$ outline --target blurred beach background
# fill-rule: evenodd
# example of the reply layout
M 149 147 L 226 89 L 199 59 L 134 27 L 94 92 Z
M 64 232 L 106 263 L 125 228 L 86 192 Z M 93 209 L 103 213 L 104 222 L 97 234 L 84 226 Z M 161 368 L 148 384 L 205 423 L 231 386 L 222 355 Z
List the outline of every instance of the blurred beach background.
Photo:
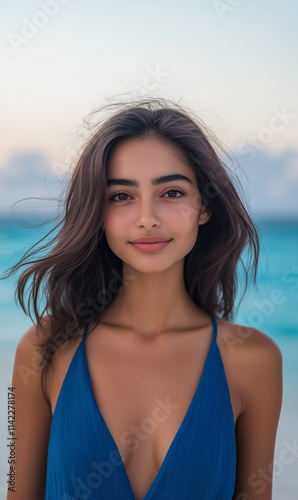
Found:
M 2 18 L 0 43 L 2 71 L 0 83 L 1 108 L 0 190 L 0 275 L 53 228 L 56 214 L 86 130 L 81 127 L 87 113 L 103 103 L 147 97 L 165 97 L 189 106 L 215 133 L 234 156 L 233 172 L 243 187 L 242 199 L 258 229 L 261 241 L 260 263 L 257 279 L 258 291 L 251 284 L 241 303 L 233 322 L 254 327 L 273 338 L 282 351 L 284 392 L 273 463 L 273 500 L 297 500 L 298 490 L 298 193 L 297 96 L 298 68 L 296 62 L 298 4 L 293 1 L 282 3 L 233 0 L 203 2 L 189 1 L 137 2 L 60 0 L 16 1 L 6 5 Z M 10 384 L 17 341 L 32 323 L 13 299 L 17 276 L 0 282 L 0 441 L 0 498 L 6 498 L 8 464 L 7 391 Z M 240 267 L 237 306 L 243 291 L 243 278 Z

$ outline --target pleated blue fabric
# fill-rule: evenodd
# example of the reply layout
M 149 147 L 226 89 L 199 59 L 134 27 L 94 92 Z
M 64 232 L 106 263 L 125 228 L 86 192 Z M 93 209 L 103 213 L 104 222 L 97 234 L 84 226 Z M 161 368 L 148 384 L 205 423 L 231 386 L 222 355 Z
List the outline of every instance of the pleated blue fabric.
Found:
M 128 476 L 116 444 L 101 414 L 93 393 L 86 357 L 85 344 L 87 325 L 82 339 L 73 357 L 63 382 L 52 418 L 48 451 L 45 500 L 135 500 Z M 229 389 L 220 352 L 216 341 L 217 333 L 216 317 L 212 315 L 213 327 L 213 337 L 203 371 L 193 397 L 183 420 L 169 448 L 159 471 L 143 500 L 232 500 L 236 477 L 236 443 L 234 421 Z

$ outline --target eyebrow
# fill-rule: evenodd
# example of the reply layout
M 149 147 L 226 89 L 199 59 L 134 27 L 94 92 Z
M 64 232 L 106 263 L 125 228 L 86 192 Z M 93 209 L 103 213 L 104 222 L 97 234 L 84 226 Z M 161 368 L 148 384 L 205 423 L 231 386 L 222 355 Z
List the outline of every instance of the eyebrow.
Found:
M 165 183 L 178 180 L 187 182 L 191 184 L 193 184 L 191 180 L 187 177 L 181 174 L 169 174 L 171 175 L 167 175 L 154 178 L 151 181 L 152 185 L 155 186 Z M 135 187 L 139 188 L 139 185 L 138 181 L 130 179 L 113 178 L 108 180 L 107 181 L 107 186 L 115 185 L 119 185 Z

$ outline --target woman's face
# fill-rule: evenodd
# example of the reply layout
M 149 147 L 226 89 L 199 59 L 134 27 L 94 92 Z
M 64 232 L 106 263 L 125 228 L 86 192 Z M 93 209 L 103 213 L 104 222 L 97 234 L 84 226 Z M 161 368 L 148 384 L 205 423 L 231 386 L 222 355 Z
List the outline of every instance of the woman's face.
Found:
M 200 216 L 201 206 L 201 200 L 195 175 L 191 167 L 185 164 L 170 147 L 154 138 L 131 139 L 119 146 L 113 153 L 110 159 L 107 172 L 108 188 L 108 205 L 104 225 L 107 241 L 111 249 L 123 262 L 136 269 L 143 272 L 158 272 L 168 268 L 186 256 L 194 246 L 198 233 L 199 225 L 208 221 L 210 215 L 203 209 Z M 131 243 L 134 239 L 150 235 L 155 236 L 162 236 L 164 240 L 171 240 L 165 247 L 149 253 L 138 248 Z M 156 178 L 178 174 L 188 178 L 188 180 L 179 179 L 154 182 Z M 120 184 L 122 179 L 126 179 L 126 185 Z

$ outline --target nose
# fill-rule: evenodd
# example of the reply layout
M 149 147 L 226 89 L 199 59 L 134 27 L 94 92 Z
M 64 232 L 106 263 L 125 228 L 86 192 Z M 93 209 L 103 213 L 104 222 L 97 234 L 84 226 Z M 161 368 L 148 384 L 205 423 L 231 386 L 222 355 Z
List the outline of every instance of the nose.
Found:
M 139 203 L 136 220 L 136 225 L 149 228 L 153 226 L 160 226 L 160 220 L 158 216 L 157 208 L 154 204 L 151 199 L 142 199 Z

